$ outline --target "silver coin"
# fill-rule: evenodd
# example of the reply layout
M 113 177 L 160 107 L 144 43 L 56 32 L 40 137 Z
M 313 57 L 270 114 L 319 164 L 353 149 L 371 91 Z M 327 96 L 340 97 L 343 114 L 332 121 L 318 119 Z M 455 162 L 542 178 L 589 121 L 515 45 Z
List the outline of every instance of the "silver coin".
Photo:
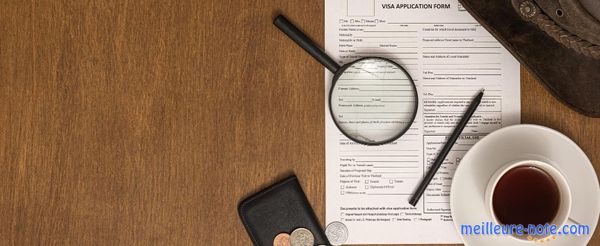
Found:
M 314 237 L 313 235 L 308 229 L 304 228 L 298 228 L 293 231 L 290 235 L 290 240 L 291 246 L 313 246 L 314 244 Z
M 329 241 L 332 245 L 341 245 L 345 243 L 347 241 L 348 237 L 348 230 L 346 226 L 342 223 L 338 221 L 334 221 L 329 224 L 326 228 L 325 233 Z

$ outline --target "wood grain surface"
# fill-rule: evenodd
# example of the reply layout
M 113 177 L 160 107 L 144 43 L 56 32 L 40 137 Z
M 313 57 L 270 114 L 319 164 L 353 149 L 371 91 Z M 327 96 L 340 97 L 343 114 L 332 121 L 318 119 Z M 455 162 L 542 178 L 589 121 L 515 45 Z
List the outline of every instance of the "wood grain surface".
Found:
M 0 6 L 0 245 L 251 245 L 235 209 L 240 199 L 293 172 L 299 177 L 308 198 L 320 219 L 324 223 L 324 69 L 271 25 L 274 14 L 283 11 L 290 19 L 302 24 L 303 29 L 319 43 L 323 42 L 323 2 L 259 0 L 247 1 L 218 0 L 182 1 L 120 1 L 2 0 Z M 526 72 L 522 72 L 522 122 L 548 126 L 563 132 L 581 146 L 593 162 L 596 170 L 600 170 L 600 120 L 582 116 L 561 104 Z M 590 245 L 600 245 L 598 229 Z

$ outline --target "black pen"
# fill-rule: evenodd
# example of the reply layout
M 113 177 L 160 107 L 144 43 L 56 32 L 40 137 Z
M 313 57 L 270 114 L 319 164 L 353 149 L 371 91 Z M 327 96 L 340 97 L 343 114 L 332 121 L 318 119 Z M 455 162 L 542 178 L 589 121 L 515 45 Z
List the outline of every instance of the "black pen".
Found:
M 479 93 L 471 103 L 467 110 L 442 149 L 424 178 L 419 185 L 417 189 L 408 203 L 415 207 L 417 203 L 432 179 L 442 164 L 447 155 L 458 138 L 462 132 L 475 111 L 479 105 L 482 99 L 485 90 L 479 91 Z

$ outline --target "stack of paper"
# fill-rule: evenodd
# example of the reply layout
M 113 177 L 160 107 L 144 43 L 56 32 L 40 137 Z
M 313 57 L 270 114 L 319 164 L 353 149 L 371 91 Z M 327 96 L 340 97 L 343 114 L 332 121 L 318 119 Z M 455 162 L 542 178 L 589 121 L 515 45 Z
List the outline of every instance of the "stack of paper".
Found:
M 348 244 L 372 243 L 459 243 L 460 239 L 453 225 L 449 203 L 450 187 L 454 171 L 469 148 L 488 133 L 505 126 L 520 123 L 519 64 L 505 49 L 454 0 L 421 0 L 409 2 L 398 0 L 326 0 L 325 31 L 325 50 L 341 64 L 366 56 L 376 56 L 391 59 L 406 68 L 416 83 L 419 99 L 419 107 L 416 119 L 409 131 L 397 141 L 387 145 L 372 147 L 357 144 L 344 137 L 336 127 L 326 108 L 326 222 L 339 221 L 345 224 L 349 230 Z M 472 99 L 481 88 L 486 88 L 483 101 L 416 207 L 409 206 L 408 200 Z M 331 86 L 332 73 L 326 72 L 326 92 Z

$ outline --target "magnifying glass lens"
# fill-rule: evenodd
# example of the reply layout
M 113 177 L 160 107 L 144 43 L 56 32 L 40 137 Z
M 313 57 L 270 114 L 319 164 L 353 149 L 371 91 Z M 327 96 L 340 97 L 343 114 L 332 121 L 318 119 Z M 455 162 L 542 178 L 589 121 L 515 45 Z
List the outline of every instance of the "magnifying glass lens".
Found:
M 338 127 L 344 134 L 353 140 L 363 143 L 375 145 L 393 141 L 406 132 L 414 119 L 417 108 L 417 94 L 413 81 L 406 71 L 393 62 L 378 58 L 366 58 L 351 64 L 338 76 L 330 95 L 330 103 L 332 116 Z

